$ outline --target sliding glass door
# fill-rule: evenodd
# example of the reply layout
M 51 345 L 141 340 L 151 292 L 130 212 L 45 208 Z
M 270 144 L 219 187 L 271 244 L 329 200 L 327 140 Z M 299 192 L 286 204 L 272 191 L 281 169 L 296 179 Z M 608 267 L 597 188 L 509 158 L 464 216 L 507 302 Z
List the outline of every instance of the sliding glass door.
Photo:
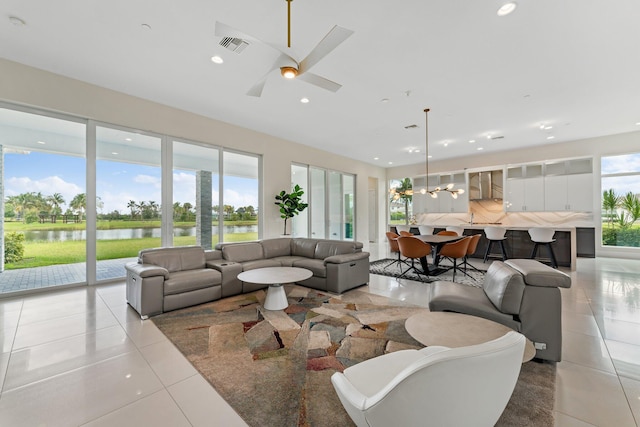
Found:
M 86 178 L 86 123 L 6 108 L 0 108 L 0 201 L 2 216 L 0 238 L 2 249 L 0 267 L 4 272 L 0 276 L 0 293 L 86 282 L 86 214 L 85 210 Z

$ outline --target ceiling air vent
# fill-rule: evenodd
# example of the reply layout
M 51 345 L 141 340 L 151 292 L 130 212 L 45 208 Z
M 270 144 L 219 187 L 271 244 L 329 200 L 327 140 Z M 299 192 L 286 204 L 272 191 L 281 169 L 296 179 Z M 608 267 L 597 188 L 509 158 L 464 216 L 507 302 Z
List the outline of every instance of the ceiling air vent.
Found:
M 239 54 L 250 44 L 248 42 L 242 39 L 231 37 L 224 37 L 219 44 L 224 47 L 230 50 Z
M 503 139 L 504 139 L 504 136 L 494 136 L 496 137 L 491 137 L 492 140 Z
M 411 125 L 404 126 L 405 129 L 409 130 L 410 129 L 414 129 L 419 127 L 415 124 L 411 124 Z

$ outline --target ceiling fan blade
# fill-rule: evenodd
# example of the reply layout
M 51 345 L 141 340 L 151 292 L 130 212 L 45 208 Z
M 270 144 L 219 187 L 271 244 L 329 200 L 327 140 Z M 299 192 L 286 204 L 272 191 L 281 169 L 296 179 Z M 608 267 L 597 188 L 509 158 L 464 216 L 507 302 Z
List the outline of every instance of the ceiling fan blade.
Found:
M 306 72 L 308 73 L 300 74 L 296 78 L 311 84 L 332 92 L 336 92 L 343 86 L 339 84 L 329 80 L 325 78 L 312 73 Z
M 299 69 L 300 73 L 304 73 L 316 64 L 323 58 L 353 34 L 353 31 L 336 25 L 329 32 L 316 46 L 307 56 L 306 58 L 301 61 Z
M 260 97 L 264 88 L 267 79 L 270 73 L 279 68 L 288 60 L 288 56 L 282 53 L 276 60 L 268 71 L 247 91 L 246 95 L 256 97 Z

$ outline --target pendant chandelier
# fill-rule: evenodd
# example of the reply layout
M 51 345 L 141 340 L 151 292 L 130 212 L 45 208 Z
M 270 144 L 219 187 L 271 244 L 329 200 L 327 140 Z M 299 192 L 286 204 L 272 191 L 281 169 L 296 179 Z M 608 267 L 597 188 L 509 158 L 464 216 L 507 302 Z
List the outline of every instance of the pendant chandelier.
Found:
M 453 183 L 449 183 L 446 187 L 442 188 L 438 186 L 433 189 L 434 190 L 429 190 L 428 184 L 429 170 L 429 153 L 428 130 L 428 115 L 429 109 L 425 109 L 425 144 L 426 152 L 425 150 L 426 157 L 425 161 L 426 169 L 425 183 L 425 187 L 419 191 L 422 194 L 429 194 L 433 198 L 438 198 L 438 193 L 442 191 L 447 192 L 450 194 L 452 198 L 457 199 L 459 195 L 464 193 L 464 189 L 453 189 L 454 185 Z M 412 195 L 413 193 L 412 189 L 411 191 Z

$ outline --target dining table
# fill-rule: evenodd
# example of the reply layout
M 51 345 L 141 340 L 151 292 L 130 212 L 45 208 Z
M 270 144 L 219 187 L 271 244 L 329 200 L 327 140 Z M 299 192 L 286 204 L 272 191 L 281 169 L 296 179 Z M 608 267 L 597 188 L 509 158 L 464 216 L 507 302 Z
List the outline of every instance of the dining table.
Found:
M 426 235 L 414 235 L 411 237 L 419 239 L 424 242 L 429 244 L 434 248 L 433 253 L 433 264 L 429 265 L 426 256 L 420 258 L 420 262 L 423 269 L 426 272 L 431 276 L 436 276 L 450 270 L 447 268 L 439 268 L 440 255 L 439 254 L 441 249 L 445 244 L 455 242 L 468 236 L 457 236 L 425 234 Z

